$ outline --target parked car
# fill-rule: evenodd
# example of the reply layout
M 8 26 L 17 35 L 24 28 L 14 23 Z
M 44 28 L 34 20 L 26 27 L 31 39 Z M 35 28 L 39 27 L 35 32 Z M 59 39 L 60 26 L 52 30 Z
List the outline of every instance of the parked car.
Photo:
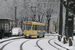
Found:
M 12 29 L 12 35 L 22 35 L 22 29 L 18 27 L 16 27 Z

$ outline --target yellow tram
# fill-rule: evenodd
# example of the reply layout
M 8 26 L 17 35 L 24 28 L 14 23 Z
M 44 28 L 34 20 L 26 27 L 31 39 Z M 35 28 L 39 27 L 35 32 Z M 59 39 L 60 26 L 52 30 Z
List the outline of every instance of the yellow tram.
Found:
M 24 22 L 25 29 L 24 32 L 24 37 L 29 38 L 35 38 L 40 37 L 44 37 L 45 33 L 45 24 L 44 23 L 34 22 Z

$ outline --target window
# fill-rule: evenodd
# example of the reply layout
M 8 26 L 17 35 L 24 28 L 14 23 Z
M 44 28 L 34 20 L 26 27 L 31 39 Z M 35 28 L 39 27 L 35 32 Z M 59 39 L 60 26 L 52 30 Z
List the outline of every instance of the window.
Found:
M 39 27 L 40 26 L 37 26 L 37 30 L 40 30 Z
M 35 27 L 34 24 L 32 30 L 35 30 Z
M 26 30 L 31 30 L 31 25 L 26 25 Z
M 37 30 L 37 25 L 35 25 L 35 30 Z
M 45 26 L 43 26 L 35 25 L 35 27 L 33 26 L 35 29 L 33 30 L 45 30 Z

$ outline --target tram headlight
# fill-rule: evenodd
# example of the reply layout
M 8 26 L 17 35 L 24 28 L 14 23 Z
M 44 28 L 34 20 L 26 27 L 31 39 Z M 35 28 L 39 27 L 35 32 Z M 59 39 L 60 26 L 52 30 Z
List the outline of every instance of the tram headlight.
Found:
M 26 35 L 29 36 L 29 34 Z

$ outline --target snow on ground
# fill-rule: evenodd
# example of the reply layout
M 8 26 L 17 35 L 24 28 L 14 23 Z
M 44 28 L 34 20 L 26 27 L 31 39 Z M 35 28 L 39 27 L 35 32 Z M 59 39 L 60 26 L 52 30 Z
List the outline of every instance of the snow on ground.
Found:
M 0 42 L 7 40 L 16 38 L 20 38 L 24 36 L 19 36 L 17 37 L 12 37 L 8 38 L 8 37 L 0 39 Z
M 36 44 L 36 41 L 39 39 L 35 39 L 31 40 L 23 44 L 23 50 L 40 50 Z
M 51 50 L 49 49 L 53 50 L 57 50 L 57 49 L 50 45 L 48 42 L 49 39 L 43 39 L 38 42 L 41 48 L 42 46 L 43 50 Z
M 40 47 L 41 47 L 45 50 L 51 50 L 49 49 L 53 50 L 57 50 L 55 48 L 48 44 L 48 40 L 54 38 L 56 38 L 54 41 L 62 46 L 66 48 L 69 48 L 71 50 L 75 50 L 74 47 L 75 49 L 75 36 L 73 36 L 73 40 L 74 38 L 73 42 L 73 46 L 70 47 L 68 43 L 67 44 L 63 44 L 62 40 L 60 43 L 57 39 L 57 36 L 46 36 L 43 38 L 31 39 L 29 40 L 31 41 L 27 41 L 27 42 L 23 44 L 23 50 L 40 50 L 36 44 L 36 41 L 40 39 L 43 39 L 39 41 L 39 43 Z M 14 49 L 19 50 L 20 48 L 20 44 L 25 41 L 29 39 L 18 39 L 17 41 L 15 40 L 10 40 L 12 41 L 16 41 L 14 42 L 13 42 L 7 45 L 4 49 L 5 50 L 7 49 L 8 50 L 8 46 L 9 48 L 9 50 L 16 50 Z M 6 38 L 0 39 L 0 42 L 6 40 L 16 38 L 20 38 L 18 37 L 9 37 L 11 38 Z M 5 44 L 9 42 L 11 41 L 9 41 L 7 42 L 3 42 L 5 43 L 0 44 L 0 48 Z M 51 42 L 53 45 L 58 47 L 60 47 L 56 45 L 52 42 Z M 45 34 L 48 35 L 58 35 L 56 34 Z M 61 47 L 60 49 L 62 50 Z M 16 45 L 17 45 L 17 46 L 16 47 Z
M 20 45 L 25 41 L 29 39 L 18 39 L 20 40 L 15 40 L 15 41 L 7 45 L 3 50 L 16 50 L 20 50 Z M 12 48 L 13 49 L 11 49 L 11 48 Z
M 0 43 L 0 48 L 1 48 L 6 44 L 12 41 L 14 41 L 15 40 L 11 40 L 11 41 L 5 42 L 1 44 Z
M 48 33 L 46 34 L 44 35 L 60 35 L 57 33 L 53 34 Z
M 57 36 L 55 42 L 60 45 L 71 50 L 75 50 L 75 36 L 73 36 L 73 46 L 69 46 L 69 43 L 63 44 L 62 40 L 61 42 L 57 40 Z M 51 33 L 45 35 L 60 35 L 58 33 L 56 34 L 49 34 Z M 55 43 L 54 45 L 56 46 Z M 52 42 L 52 44 L 53 44 L 53 43 Z
M 53 45 L 61 50 L 65 50 L 65 49 L 59 46 L 58 46 L 54 43 L 55 39 L 50 41 L 52 45 Z M 59 43 L 58 41 L 57 43 Z
M 73 50 L 73 46 L 69 46 L 69 43 L 63 44 L 63 42 L 59 42 L 58 40 L 55 40 L 55 42 L 62 46 L 71 50 L 72 48 Z
M 73 46 L 69 46 L 69 43 L 63 44 L 63 39 L 62 41 L 58 41 L 56 38 L 55 42 L 60 45 L 71 50 L 75 50 L 75 36 L 73 36 L 73 40 L 72 43 L 73 41 Z M 63 37 L 62 36 L 62 38 L 63 38 Z

